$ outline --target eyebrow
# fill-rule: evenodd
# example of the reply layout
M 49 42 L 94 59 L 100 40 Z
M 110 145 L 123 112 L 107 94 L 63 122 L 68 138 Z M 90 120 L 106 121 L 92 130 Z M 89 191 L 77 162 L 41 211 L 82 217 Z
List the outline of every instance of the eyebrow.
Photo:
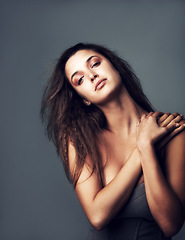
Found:
M 87 64 L 93 57 L 100 57 L 96 55 L 93 55 L 89 57 L 86 61 Z M 79 72 L 77 71 L 73 73 L 71 77 L 71 82 L 72 80 L 72 78 Z

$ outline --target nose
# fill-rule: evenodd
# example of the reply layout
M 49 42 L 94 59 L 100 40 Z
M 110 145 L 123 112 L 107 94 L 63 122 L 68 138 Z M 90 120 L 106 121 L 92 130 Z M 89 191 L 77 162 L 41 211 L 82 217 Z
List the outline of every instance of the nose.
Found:
M 97 79 L 98 75 L 93 73 L 92 74 L 91 72 L 90 77 L 92 83 L 95 79 L 96 77 Z

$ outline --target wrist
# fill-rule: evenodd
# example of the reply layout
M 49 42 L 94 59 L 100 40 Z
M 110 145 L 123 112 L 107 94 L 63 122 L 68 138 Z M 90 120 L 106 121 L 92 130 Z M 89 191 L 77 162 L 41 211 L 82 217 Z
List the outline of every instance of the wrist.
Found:
M 141 143 L 141 141 L 137 143 L 138 149 L 141 155 L 143 153 L 149 153 L 147 152 L 153 151 L 154 147 L 154 143 L 153 145 L 152 141 L 144 140 L 143 139 Z

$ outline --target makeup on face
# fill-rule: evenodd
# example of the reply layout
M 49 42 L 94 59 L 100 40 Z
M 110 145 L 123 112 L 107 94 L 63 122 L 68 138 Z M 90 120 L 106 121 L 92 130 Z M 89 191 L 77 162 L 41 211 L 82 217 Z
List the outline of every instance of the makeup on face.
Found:
M 94 55 L 91 56 L 87 59 L 85 63 L 88 69 L 90 70 L 96 68 L 101 64 L 101 60 L 102 60 L 100 56 Z M 84 72 L 82 71 L 76 71 L 72 74 L 71 78 L 71 82 L 76 86 L 81 85 L 83 82 L 84 76 Z

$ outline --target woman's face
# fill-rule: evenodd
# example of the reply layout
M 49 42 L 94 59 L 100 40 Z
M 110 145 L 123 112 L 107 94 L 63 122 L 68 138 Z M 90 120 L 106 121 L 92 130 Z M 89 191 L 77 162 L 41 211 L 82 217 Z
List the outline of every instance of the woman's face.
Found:
M 120 76 L 118 72 L 112 65 L 107 58 L 94 51 L 90 50 L 80 50 L 69 58 L 66 64 L 65 69 L 66 75 L 73 88 L 76 90 L 81 97 L 95 104 L 96 105 L 100 105 L 110 100 L 110 98 L 115 96 L 118 90 L 123 84 Z

